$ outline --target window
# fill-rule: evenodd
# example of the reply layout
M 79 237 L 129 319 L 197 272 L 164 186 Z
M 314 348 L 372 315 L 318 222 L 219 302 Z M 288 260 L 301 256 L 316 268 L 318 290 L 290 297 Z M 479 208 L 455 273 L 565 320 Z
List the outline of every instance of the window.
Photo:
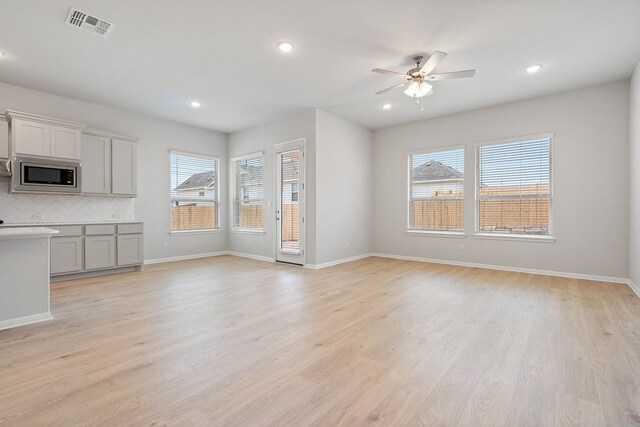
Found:
M 513 142 L 484 145 L 476 147 L 476 157 L 477 231 L 482 234 L 486 233 L 512 235 L 551 235 L 552 165 L 551 136 L 546 136 Z
M 170 174 L 171 184 L 170 188 L 171 206 L 171 232 L 187 231 L 210 230 L 219 228 L 218 201 L 219 165 L 218 159 L 207 156 L 170 151 Z
M 234 176 L 233 203 L 233 230 L 243 230 L 262 231 L 264 226 L 263 197 L 263 180 L 264 158 L 262 153 L 258 153 L 231 159 L 232 172 Z
M 299 184 L 297 183 L 292 183 L 291 186 L 291 201 L 294 202 L 298 202 L 299 200 Z
M 408 156 L 409 176 L 409 186 L 408 229 L 416 231 L 444 231 L 461 232 L 463 228 L 464 180 L 464 148 L 450 150 L 412 154 Z

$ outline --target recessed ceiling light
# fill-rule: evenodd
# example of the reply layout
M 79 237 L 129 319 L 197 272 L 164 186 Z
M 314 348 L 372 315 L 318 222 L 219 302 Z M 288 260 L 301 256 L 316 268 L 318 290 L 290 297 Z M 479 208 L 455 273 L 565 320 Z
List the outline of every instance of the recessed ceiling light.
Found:
M 0 51 L 0 57 L 5 55 L 5 52 L 4 51 Z
M 388 110 L 392 108 L 392 105 L 388 103 L 384 103 L 386 104 L 382 104 L 381 107 L 384 110 Z
M 542 67 L 542 65 L 538 64 L 534 64 L 536 65 L 532 65 L 526 68 L 527 73 L 532 74 L 536 73 L 540 71 Z
M 290 53 L 294 48 L 293 44 L 290 42 L 286 41 L 282 41 L 278 43 L 277 46 L 279 50 L 285 53 Z
M 198 108 L 202 105 L 201 104 L 199 101 L 193 100 L 194 101 L 190 101 L 190 106 L 194 108 Z

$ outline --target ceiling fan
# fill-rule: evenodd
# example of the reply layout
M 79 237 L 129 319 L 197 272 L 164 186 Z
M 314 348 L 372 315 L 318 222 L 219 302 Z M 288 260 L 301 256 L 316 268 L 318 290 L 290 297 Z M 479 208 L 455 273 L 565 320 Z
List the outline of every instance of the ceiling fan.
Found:
M 383 74 L 393 75 L 404 78 L 406 81 L 375 93 L 382 94 L 397 88 L 408 86 L 405 90 L 404 93 L 413 98 L 419 98 L 433 94 L 432 85 L 427 82 L 461 78 L 471 77 L 475 74 L 475 70 L 468 70 L 435 74 L 431 74 L 438 64 L 448 55 L 445 52 L 435 51 L 423 65 L 422 63 L 424 56 L 416 56 L 412 58 L 416 66 L 405 73 L 375 68 L 370 71 Z

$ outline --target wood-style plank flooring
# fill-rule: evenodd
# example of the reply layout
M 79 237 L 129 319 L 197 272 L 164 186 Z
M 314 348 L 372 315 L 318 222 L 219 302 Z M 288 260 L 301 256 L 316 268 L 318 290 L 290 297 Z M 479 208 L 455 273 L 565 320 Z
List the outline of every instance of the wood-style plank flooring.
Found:
M 226 256 L 146 267 L 145 271 L 57 283 L 52 288 L 53 321 L 0 332 L 0 425 L 17 426 L 61 425 L 204 425 L 327 425 L 561 426 L 640 425 L 640 299 L 625 285 L 376 258 L 372 258 L 317 271 Z

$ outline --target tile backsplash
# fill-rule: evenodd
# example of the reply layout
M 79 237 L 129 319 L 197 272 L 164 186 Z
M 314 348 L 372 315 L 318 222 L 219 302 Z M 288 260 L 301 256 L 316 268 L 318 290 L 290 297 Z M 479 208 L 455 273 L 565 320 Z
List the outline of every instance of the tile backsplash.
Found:
M 52 223 L 130 220 L 135 220 L 135 207 L 133 198 L 102 197 L 92 196 L 71 196 L 28 194 L 8 194 L 9 179 L 0 177 L 0 217 L 6 224 L 19 223 Z

